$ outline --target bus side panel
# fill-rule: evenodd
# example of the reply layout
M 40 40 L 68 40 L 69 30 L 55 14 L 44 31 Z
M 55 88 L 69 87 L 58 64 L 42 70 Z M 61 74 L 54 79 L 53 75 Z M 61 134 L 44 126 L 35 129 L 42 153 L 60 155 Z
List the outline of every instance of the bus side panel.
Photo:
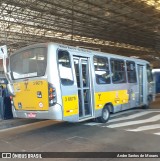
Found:
M 95 109 L 97 110 L 103 108 L 106 103 L 110 103 L 114 106 L 122 105 L 123 104 L 127 104 L 129 100 L 129 96 L 128 95 L 127 90 L 116 90 L 116 91 L 100 92 L 96 92 L 95 95 Z
M 63 116 L 63 120 L 65 121 L 74 122 L 78 122 L 79 120 L 79 108 L 78 99 L 78 95 L 77 95 L 74 87 L 67 87 L 71 89 L 69 89 L 63 90 L 62 97 L 62 98 L 63 114 L 62 112 Z
M 74 115 L 78 115 L 79 110 L 78 107 L 78 96 L 76 95 L 69 95 L 67 96 L 63 96 L 63 111 L 64 109 L 63 113 L 64 117 L 73 116 Z
M 131 108 L 135 107 L 139 105 L 139 92 L 138 83 L 134 84 L 130 83 L 129 86 L 128 92 L 129 96 L 129 104 L 130 108 Z

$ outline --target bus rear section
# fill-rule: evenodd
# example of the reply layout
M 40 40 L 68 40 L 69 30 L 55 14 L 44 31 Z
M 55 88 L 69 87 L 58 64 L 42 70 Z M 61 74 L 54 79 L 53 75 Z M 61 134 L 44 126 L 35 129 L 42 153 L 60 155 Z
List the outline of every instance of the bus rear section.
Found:
M 15 95 L 12 99 L 12 104 L 13 104 L 12 108 L 13 114 L 14 117 L 25 118 L 52 119 L 57 118 L 53 115 L 54 111 L 50 107 L 56 104 L 56 91 L 52 84 L 48 82 L 46 74 L 47 64 L 47 47 L 39 47 L 29 48 L 21 50 L 10 57 L 10 63 L 11 75 L 13 82 L 13 86 L 15 94 Z

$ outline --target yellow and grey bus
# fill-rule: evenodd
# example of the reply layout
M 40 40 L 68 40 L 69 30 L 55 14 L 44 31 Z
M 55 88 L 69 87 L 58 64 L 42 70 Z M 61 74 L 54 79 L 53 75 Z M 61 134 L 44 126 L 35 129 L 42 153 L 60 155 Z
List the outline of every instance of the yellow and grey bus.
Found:
M 78 122 L 94 118 L 103 123 L 108 121 L 110 114 L 120 111 L 137 107 L 148 107 L 150 103 L 154 98 L 154 82 L 153 82 L 151 70 L 149 62 L 143 60 L 106 53 L 95 51 L 53 43 L 45 43 L 43 44 L 37 44 L 22 48 L 11 55 L 9 59 L 9 76 L 12 82 L 14 94 L 12 98 L 12 109 L 14 117 L 22 118 L 49 119 L 62 120 L 72 122 Z

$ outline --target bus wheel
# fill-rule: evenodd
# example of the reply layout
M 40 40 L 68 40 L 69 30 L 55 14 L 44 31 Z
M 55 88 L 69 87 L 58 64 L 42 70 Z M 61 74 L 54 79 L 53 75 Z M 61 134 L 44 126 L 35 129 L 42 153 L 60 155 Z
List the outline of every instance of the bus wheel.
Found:
M 110 114 L 109 106 L 111 105 L 107 105 L 103 108 L 101 116 L 97 118 L 98 122 L 105 123 L 109 120 Z

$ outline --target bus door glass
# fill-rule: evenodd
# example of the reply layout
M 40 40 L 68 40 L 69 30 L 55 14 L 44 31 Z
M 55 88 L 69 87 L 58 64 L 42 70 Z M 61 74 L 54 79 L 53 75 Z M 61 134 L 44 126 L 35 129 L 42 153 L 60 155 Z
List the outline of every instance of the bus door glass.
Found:
M 89 66 L 89 59 L 87 58 L 74 57 L 74 65 L 76 77 L 78 93 L 79 105 L 79 119 L 87 118 L 88 117 L 92 116 L 91 94 L 91 90 L 90 85 L 91 87 L 90 76 L 91 76 Z
M 137 77 L 136 70 L 136 66 L 134 61 L 126 61 L 127 69 L 127 75 L 129 87 L 128 88 L 129 100 L 129 104 L 130 108 L 135 107 L 136 107 L 137 90 L 139 91 L 139 89 L 137 89 Z
M 138 73 L 139 87 L 139 105 L 142 105 L 143 103 L 144 92 L 142 91 L 144 91 L 143 86 L 144 79 L 143 74 L 143 70 L 144 66 L 140 65 L 136 66 L 138 67 Z

